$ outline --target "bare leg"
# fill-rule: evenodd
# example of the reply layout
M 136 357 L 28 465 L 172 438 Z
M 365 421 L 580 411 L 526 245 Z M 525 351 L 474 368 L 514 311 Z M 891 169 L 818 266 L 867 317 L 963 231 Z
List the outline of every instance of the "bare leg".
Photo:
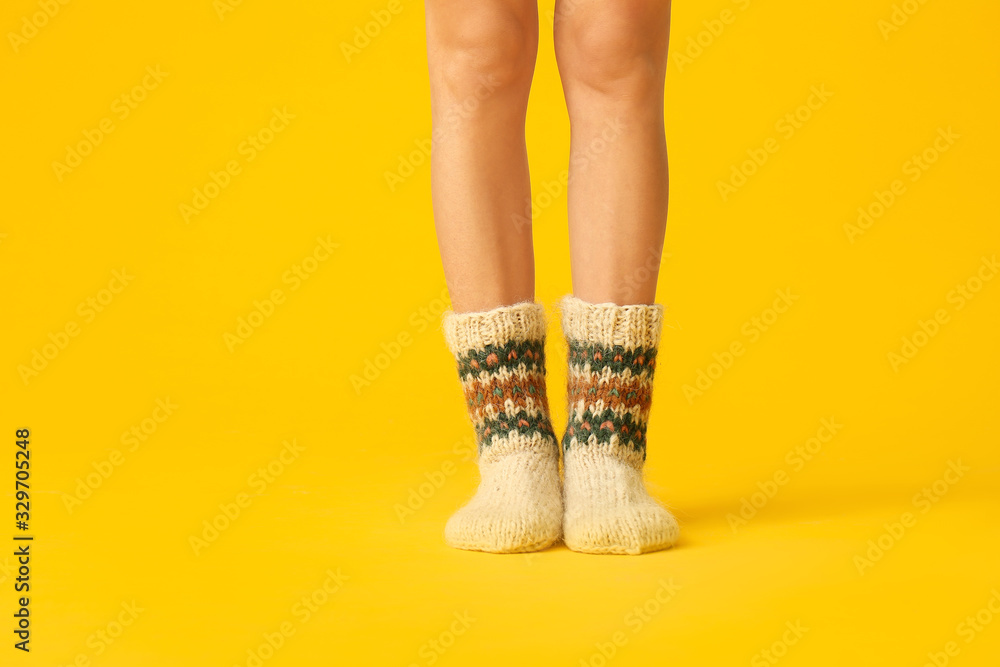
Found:
M 427 42 L 434 141 L 431 158 L 432 198 L 439 246 L 454 312 L 480 311 L 534 299 L 534 273 L 531 225 L 515 223 L 515 217 L 523 215 L 530 188 L 524 126 L 528 97 L 537 50 L 538 28 L 536 0 L 426 0 Z
M 562 503 L 558 464 L 558 445 L 550 420 L 545 388 L 544 341 L 546 326 L 543 306 L 535 303 L 531 225 L 524 223 L 525 205 L 530 195 L 524 121 L 537 48 L 537 8 L 534 0 L 426 0 L 429 61 L 435 143 L 432 148 L 432 189 L 438 240 L 454 311 L 446 313 L 443 324 L 446 340 L 456 359 L 467 407 L 477 435 L 480 484 L 473 498 L 450 518 L 444 529 L 445 542 L 457 548 L 504 553 L 534 551 L 552 545 L 561 535 Z
M 556 51 L 571 122 L 571 156 L 569 202 L 570 239 L 574 294 L 562 302 L 562 318 L 569 351 L 568 423 L 564 439 L 564 541 L 570 549 L 592 553 L 637 554 L 670 547 L 677 541 L 678 525 L 671 513 L 648 494 L 642 477 L 653 382 L 664 307 L 654 303 L 657 271 L 664 235 L 667 200 L 667 162 L 663 121 L 663 98 L 670 9 L 669 0 L 558 0 L 556 11 Z
M 558 0 L 555 16 L 555 48 L 571 122 L 571 155 L 568 203 L 574 296 L 591 303 L 646 304 L 653 303 L 666 222 L 668 173 L 663 117 L 670 5 L 669 0 Z

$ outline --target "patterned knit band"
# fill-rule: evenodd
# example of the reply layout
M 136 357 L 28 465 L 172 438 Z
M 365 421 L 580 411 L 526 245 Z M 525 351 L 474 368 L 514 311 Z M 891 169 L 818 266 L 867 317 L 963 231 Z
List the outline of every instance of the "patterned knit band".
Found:
M 613 304 L 591 304 L 568 295 L 561 303 L 563 328 L 569 349 L 568 390 L 569 416 L 562 446 L 568 451 L 571 447 L 605 445 L 626 447 L 644 460 L 646 445 L 646 430 L 650 407 L 657 352 L 662 326 L 663 306 L 658 304 L 620 306 Z
M 480 450 L 502 439 L 514 438 L 532 440 L 539 437 L 554 438 L 545 389 L 544 339 L 546 330 L 544 308 L 539 304 L 527 302 L 483 312 L 457 314 L 450 312 L 445 314 L 443 322 L 446 341 L 456 360 L 469 414 L 476 432 Z

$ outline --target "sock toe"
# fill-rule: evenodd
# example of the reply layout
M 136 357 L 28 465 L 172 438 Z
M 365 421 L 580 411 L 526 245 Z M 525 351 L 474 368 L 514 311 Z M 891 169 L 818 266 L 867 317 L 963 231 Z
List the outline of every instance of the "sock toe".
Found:
M 544 549 L 559 540 L 562 532 L 563 510 L 561 487 L 558 471 L 558 453 L 550 441 L 539 438 L 532 445 L 521 441 L 507 444 L 495 443 L 480 461 L 483 478 L 474 497 L 451 517 L 445 526 L 445 541 L 456 548 L 497 553 L 515 553 Z
M 646 451 L 646 438 L 664 309 L 660 304 L 617 305 L 609 302 L 594 304 L 569 296 L 562 301 L 562 322 L 568 349 L 568 425 L 563 440 L 564 462 L 564 541 L 570 549 L 587 553 L 638 554 L 674 546 L 679 531 L 675 517 L 647 493 L 642 475 Z
M 544 337 L 546 329 L 543 306 L 527 302 L 481 312 L 445 314 L 443 324 L 446 340 L 456 359 L 469 414 L 476 431 L 478 460 L 482 480 L 473 498 L 447 521 L 444 532 L 445 542 L 456 548 L 497 553 L 515 553 L 543 549 L 561 538 L 562 498 L 558 467 L 559 451 L 549 414 L 545 383 Z
M 445 541 L 454 548 L 495 553 L 516 553 L 540 550 L 552 545 L 561 538 L 561 507 L 548 511 L 529 510 L 519 511 L 507 508 L 480 506 L 466 506 L 454 514 L 447 522 L 445 528 Z
M 621 506 L 591 508 L 589 512 L 566 516 L 564 523 L 564 540 L 570 549 L 586 553 L 613 554 L 639 554 L 669 548 L 676 543 L 679 530 L 676 520 L 670 512 L 650 498 L 648 501 Z

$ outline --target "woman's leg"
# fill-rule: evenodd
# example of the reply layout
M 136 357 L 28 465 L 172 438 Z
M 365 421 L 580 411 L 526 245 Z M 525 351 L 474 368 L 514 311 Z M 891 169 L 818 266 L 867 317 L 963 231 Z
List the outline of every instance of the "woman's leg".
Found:
M 545 388 L 544 339 L 546 331 L 544 309 L 534 302 L 533 256 L 530 225 L 521 223 L 530 192 L 524 130 L 525 114 L 537 47 L 537 8 L 534 0 L 426 0 L 428 47 L 434 133 L 431 162 L 434 209 L 439 244 L 454 311 L 445 314 L 443 325 L 446 341 L 456 359 L 467 407 L 476 431 L 481 482 L 474 497 L 446 522 L 445 539 L 453 547 L 492 552 L 523 552 L 544 548 L 559 539 L 562 523 L 562 501 L 558 468 L 558 445 L 550 421 Z
M 663 242 L 667 201 L 667 163 L 663 119 L 663 99 L 670 9 L 669 0 L 558 0 L 555 27 L 556 52 L 571 122 L 571 154 L 569 204 L 570 239 L 574 294 L 562 302 L 562 323 L 569 350 L 568 389 L 569 417 L 564 440 L 564 539 L 569 548 L 583 552 L 637 554 L 674 545 L 679 531 L 674 517 L 647 493 L 642 477 L 653 380 L 662 325 L 663 307 L 654 303 L 657 272 Z
M 653 302 L 666 222 L 668 183 L 663 107 L 670 9 L 670 0 L 558 0 L 555 15 L 555 48 L 571 124 L 570 184 L 568 202 L 574 296 L 593 303 L 648 304 Z
M 480 311 L 534 299 L 534 275 L 531 225 L 520 223 L 530 192 L 524 122 L 537 50 L 538 27 L 536 0 L 426 0 L 427 50 L 430 80 L 433 139 L 431 159 L 432 201 L 440 251 L 454 312 Z

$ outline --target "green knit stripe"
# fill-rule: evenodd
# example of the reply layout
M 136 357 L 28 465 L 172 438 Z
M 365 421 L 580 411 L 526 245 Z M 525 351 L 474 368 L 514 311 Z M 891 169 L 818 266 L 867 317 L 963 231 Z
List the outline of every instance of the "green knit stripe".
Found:
M 567 427 L 562 443 L 565 450 L 575 441 L 578 446 L 599 445 L 615 442 L 640 453 L 645 460 L 646 452 L 646 426 L 651 405 L 651 391 L 657 353 L 655 348 L 628 349 L 619 345 L 608 347 L 570 339 L 568 343 L 568 359 L 571 370 L 568 388 L 569 410 Z
M 646 426 L 643 420 L 636 420 L 630 413 L 620 417 L 608 409 L 597 413 L 587 410 L 580 416 L 569 420 L 566 432 L 563 438 L 563 448 L 568 449 L 574 437 L 579 444 L 591 444 L 591 436 L 596 437 L 594 444 L 604 444 L 612 442 L 612 436 L 617 436 L 617 440 L 620 444 L 640 452 L 645 458 L 646 440 Z
M 515 368 L 522 363 L 526 363 L 530 371 L 536 369 L 544 371 L 544 341 L 531 340 L 512 342 L 500 346 L 494 345 L 488 345 L 480 349 L 470 349 L 457 358 L 459 375 L 463 378 L 470 374 L 478 374 L 483 371 L 494 372 L 501 368 Z
M 535 416 L 520 414 L 513 418 L 486 419 L 475 425 L 475 429 L 480 450 L 490 445 L 494 437 L 504 438 L 514 433 L 528 437 L 538 434 L 552 438 L 555 447 L 555 434 L 550 420 L 545 412 Z
M 581 366 L 589 365 L 592 372 L 602 373 L 605 368 L 610 368 L 613 373 L 620 373 L 627 367 L 636 375 L 644 369 L 652 370 L 655 366 L 657 352 L 657 348 L 642 348 L 628 349 L 622 346 L 618 345 L 612 347 L 590 344 L 584 341 L 568 340 L 568 363 Z
M 540 434 L 550 439 L 554 448 L 558 446 L 550 419 L 545 384 L 544 340 L 513 341 L 503 345 L 487 345 L 479 349 L 470 349 L 457 357 L 458 372 L 462 381 L 467 407 L 476 432 L 480 450 L 488 446 L 495 437 L 505 438 L 513 433 L 527 437 Z

